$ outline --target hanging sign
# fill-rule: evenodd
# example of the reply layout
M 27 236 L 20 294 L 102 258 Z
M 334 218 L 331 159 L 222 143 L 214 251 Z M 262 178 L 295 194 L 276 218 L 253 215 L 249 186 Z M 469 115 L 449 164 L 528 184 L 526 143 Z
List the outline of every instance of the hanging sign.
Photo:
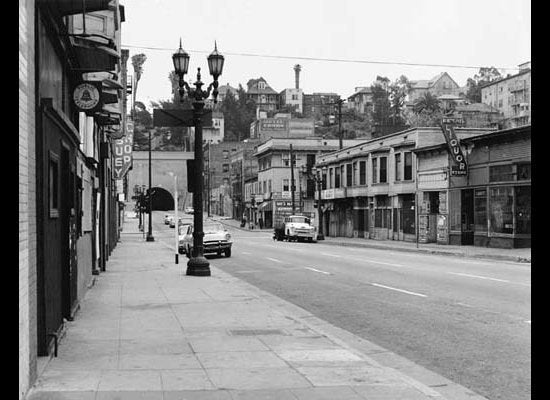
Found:
M 459 141 L 456 136 L 453 125 L 457 122 L 455 118 L 442 118 L 441 127 L 443 131 L 444 136 L 448 145 L 450 153 L 453 159 L 454 163 L 451 167 L 451 176 L 463 176 L 467 175 L 467 166 L 466 161 L 461 149 Z
M 128 171 L 131 165 L 132 161 L 132 138 L 126 137 L 114 141 L 114 155 L 113 159 L 115 178 L 118 179 L 122 179 Z
M 101 82 L 89 81 L 80 84 L 75 87 L 73 91 L 73 101 L 80 111 L 90 114 L 100 109 L 101 105 L 100 101 L 101 97 L 102 86 Z

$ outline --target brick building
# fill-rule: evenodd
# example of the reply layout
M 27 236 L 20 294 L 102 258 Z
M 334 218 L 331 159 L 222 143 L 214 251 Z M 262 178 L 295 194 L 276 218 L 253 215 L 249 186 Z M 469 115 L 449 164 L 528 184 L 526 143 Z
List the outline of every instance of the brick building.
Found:
M 23 398 L 36 379 L 38 362 L 52 356 L 57 340 L 64 331 L 64 321 L 73 318 L 94 274 L 105 270 L 106 262 L 118 239 L 121 214 L 119 195 L 124 195 L 124 178 L 117 179 L 114 172 L 114 141 L 126 136 L 124 70 L 127 57 L 120 49 L 121 24 L 124 20 L 124 7 L 117 2 L 100 0 L 87 2 L 85 12 L 81 1 L 24 0 L 19 3 L 19 268 L 19 399 Z M 87 22 L 84 31 L 83 16 Z

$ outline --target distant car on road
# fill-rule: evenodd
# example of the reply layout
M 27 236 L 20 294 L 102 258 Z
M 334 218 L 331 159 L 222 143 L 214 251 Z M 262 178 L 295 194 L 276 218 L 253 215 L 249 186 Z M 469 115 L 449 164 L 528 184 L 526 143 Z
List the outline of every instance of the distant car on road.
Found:
M 172 214 L 169 218 L 169 227 L 171 228 L 175 228 L 175 218 Z
M 169 214 L 165 214 L 164 219 L 164 224 L 167 225 L 170 223 L 170 217 L 173 217 L 173 215 Z
M 230 257 L 231 255 L 232 242 L 230 233 L 225 228 L 222 224 L 211 220 L 204 221 L 203 230 L 204 234 L 203 241 L 204 248 L 202 253 L 207 254 L 216 253 L 219 257 L 223 253 L 226 257 Z M 186 256 L 190 258 L 193 250 L 193 224 L 185 224 L 180 227 L 179 245 L 178 250 L 180 254 L 186 254 Z
M 193 207 L 185 207 L 184 212 L 187 214 L 194 214 L 194 210 Z

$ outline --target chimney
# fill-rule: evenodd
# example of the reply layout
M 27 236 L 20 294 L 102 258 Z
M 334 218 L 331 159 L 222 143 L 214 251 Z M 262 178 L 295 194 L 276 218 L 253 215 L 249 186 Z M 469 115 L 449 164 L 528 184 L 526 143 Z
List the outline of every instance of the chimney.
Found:
M 295 88 L 298 89 L 299 89 L 299 75 L 301 70 L 301 66 L 298 64 L 297 63 L 294 67 L 295 75 Z

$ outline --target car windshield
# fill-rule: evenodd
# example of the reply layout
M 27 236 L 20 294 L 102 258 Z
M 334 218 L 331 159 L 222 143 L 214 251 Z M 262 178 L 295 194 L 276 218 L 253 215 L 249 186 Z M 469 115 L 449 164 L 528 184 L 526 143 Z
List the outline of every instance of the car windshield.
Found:
M 223 231 L 224 229 L 222 224 L 217 223 L 213 223 L 209 222 L 210 223 L 205 223 L 203 229 L 204 233 L 209 233 Z
M 189 224 L 185 224 L 187 225 L 180 225 L 179 230 L 179 234 L 185 234 L 187 231 Z
M 301 223 L 305 223 L 309 224 L 309 218 L 305 217 L 297 216 L 290 218 L 290 222 Z

